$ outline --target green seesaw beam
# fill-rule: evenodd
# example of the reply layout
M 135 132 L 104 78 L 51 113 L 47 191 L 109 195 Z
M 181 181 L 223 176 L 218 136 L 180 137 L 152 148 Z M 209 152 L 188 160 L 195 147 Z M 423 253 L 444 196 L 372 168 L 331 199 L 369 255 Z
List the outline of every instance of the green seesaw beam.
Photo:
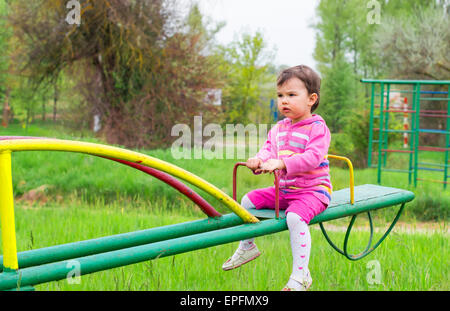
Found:
M 83 275 L 159 258 L 210 247 L 259 236 L 276 233 L 287 229 L 287 227 L 285 219 L 272 219 L 252 224 L 245 224 L 220 230 L 192 235 L 164 241 L 132 247 L 114 251 L 69 260 L 21 269 L 10 272 L 3 272 L 0 276 L 0 290 L 5 290 L 29 286 L 68 278 L 74 271 L 74 260 L 80 269 L 78 275 Z
M 82 241 L 47 247 L 18 253 L 18 260 L 20 269 L 64 260 L 117 250 L 181 237 L 230 227 L 242 224 L 244 222 L 235 214 L 228 214 L 218 218 L 210 218 L 177 224 L 120 234 Z M 0 271 L 3 271 L 3 256 L 0 256 Z
M 74 269 L 72 260 L 76 260 L 82 275 L 122 266 L 219 245 L 254 237 L 276 233 L 287 229 L 284 211 L 280 211 L 280 218 L 275 218 L 274 210 L 260 210 L 250 209 L 251 213 L 262 219 L 268 219 L 252 224 L 243 224 L 243 220 L 233 213 L 219 217 L 150 229 L 85 241 L 61 245 L 18 253 L 19 270 L 0 273 L 0 290 L 20 288 L 67 278 Z M 355 202 L 352 206 L 349 201 L 349 189 L 335 191 L 332 196 L 332 200 L 328 209 L 314 218 L 310 224 L 320 224 L 327 240 L 332 247 L 351 260 L 360 259 L 374 250 L 389 233 L 399 216 L 405 203 L 411 201 L 414 197 L 414 193 L 404 190 L 374 185 L 363 185 L 355 187 Z M 354 218 L 361 213 L 398 204 L 403 204 L 394 221 L 386 233 L 374 246 L 370 248 L 371 238 L 365 251 L 359 255 L 354 256 L 347 253 L 347 244 Z M 344 251 L 341 251 L 330 241 L 323 228 L 321 223 L 346 216 L 353 216 L 344 244 Z M 96 255 L 85 256 L 92 253 Z

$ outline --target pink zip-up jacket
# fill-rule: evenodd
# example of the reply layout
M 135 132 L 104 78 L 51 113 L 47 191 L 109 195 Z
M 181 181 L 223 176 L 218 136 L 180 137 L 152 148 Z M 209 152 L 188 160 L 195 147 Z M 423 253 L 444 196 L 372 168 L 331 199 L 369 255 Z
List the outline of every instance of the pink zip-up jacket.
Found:
M 267 140 L 260 151 L 255 156 L 265 162 L 269 159 L 281 159 L 285 162 L 286 169 L 282 170 L 280 176 L 280 189 L 291 189 L 300 193 L 305 191 L 310 192 L 320 199 L 324 203 L 328 205 L 331 198 L 332 188 L 329 172 L 329 163 L 326 157 L 330 143 L 331 135 L 326 123 L 320 115 L 313 114 L 312 117 L 291 125 L 291 119 L 287 118 L 280 121 L 269 131 Z

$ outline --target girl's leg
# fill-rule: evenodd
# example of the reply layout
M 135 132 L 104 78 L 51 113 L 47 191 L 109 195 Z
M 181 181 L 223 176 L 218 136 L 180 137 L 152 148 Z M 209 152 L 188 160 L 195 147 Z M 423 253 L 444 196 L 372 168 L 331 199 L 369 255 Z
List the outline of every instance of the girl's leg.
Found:
M 254 238 L 253 238 L 245 240 L 241 241 L 240 240 L 239 249 L 247 250 L 250 249 L 255 246 L 254 242 Z M 244 196 L 241 201 L 241 205 L 247 209 L 256 207 L 254 205 L 248 197 L 249 196 L 245 195 Z
M 244 264 L 258 257 L 260 253 L 258 249 L 254 243 L 254 238 L 245 240 L 241 241 L 240 242 L 239 246 L 233 255 L 223 264 L 222 269 L 225 270 L 230 270 L 239 267 Z M 245 209 L 253 208 L 254 204 L 250 200 L 246 194 L 242 199 L 241 204 Z
M 292 272 L 286 287 L 296 290 L 307 290 L 311 284 L 311 279 L 308 267 L 311 247 L 311 238 L 308 226 L 306 222 L 301 217 L 295 213 L 289 212 L 286 219 L 290 234 L 290 238 L 293 260 Z
M 293 193 L 291 197 L 288 198 L 289 202 L 289 206 L 286 211 L 287 215 L 286 219 L 288 228 L 290 233 L 290 238 L 293 260 L 292 272 L 288 283 L 285 288 L 287 290 L 307 290 L 312 282 L 310 272 L 308 268 L 311 246 L 311 237 L 308 225 L 314 217 L 324 211 L 328 206 L 312 194 L 299 194 Z

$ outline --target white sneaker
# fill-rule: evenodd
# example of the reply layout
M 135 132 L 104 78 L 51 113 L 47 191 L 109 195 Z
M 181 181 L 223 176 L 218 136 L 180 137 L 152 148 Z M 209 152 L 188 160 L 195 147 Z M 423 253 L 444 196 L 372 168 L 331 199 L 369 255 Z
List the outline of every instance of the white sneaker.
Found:
M 253 246 L 253 247 L 247 250 L 242 249 L 238 248 L 231 258 L 230 258 L 223 264 L 222 269 L 226 271 L 229 270 L 237 268 L 241 266 L 246 263 L 255 259 L 261 254 L 256 245 Z
M 296 286 L 291 286 L 287 285 L 281 290 L 284 291 L 307 291 L 310 287 L 312 283 L 312 279 L 309 273 L 308 274 L 307 276 L 303 278 L 298 280 L 298 279 L 292 277 L 292 274 L 290 278 L 290 279 L 296 282 L 297 282 Z

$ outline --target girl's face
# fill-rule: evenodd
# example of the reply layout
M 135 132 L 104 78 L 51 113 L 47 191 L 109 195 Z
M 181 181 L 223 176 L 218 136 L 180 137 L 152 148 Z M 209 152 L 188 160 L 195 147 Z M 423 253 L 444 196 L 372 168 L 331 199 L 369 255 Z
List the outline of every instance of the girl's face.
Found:
M 317 99 L 317 93 L 309 94 L 304 84 L 300 79 L 296 78 L 291 78 L 282 85 L 277 87 L 277 93 L 278 99 L 277 103 L 279 111 L 286 117 L 291 119 L 293 124 L 306 119 L 312 117 L 311 108 L 314 104 Z

